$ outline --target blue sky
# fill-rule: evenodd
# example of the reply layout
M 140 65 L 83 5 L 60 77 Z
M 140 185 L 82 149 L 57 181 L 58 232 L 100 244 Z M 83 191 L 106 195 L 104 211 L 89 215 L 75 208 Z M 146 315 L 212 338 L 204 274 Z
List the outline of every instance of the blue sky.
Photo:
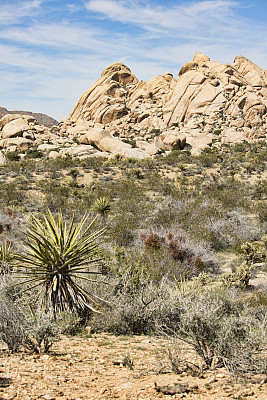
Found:
M 139 79 L 145 80 L 159 74 L 170 72 L 176 77 L 182 65 L 193 58 L 195 52 L 200 51 L 206 54 L 213 60 L 232 63 L 235 56 L 240 54 L 250 59 L 262 68 L 267 70 L 267 0 L 196 0 L 192 1 L 176 0 L 75 0 L 0 0 L 0 106 L 13 110 L 20 109 L 45 113 L 59 120 L 68 116 L 80 96 L 100 75 L 103 69 L 115 62 L 124 62 Z

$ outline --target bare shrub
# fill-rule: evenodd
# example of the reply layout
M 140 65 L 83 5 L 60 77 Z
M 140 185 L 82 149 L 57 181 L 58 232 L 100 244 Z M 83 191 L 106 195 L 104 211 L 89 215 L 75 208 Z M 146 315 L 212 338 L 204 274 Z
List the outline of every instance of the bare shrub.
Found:
M 90 324 L 94 330 L 101 331 L 109 331 L 118 334 L 152 334 L 155 330 L 155 317 L 160 312 L 162 300 L 166 293 L 166 286 L 164 280 L 157 284 L 151 281 L 151 279 L 141 273 L 137 277 L 134 271 L 127 270 L 119 277 L 115 277 L 111 286 L 111 293 L 106 294 L 111 304 L 109 308 L 105 310 L 103 314 L 93 314 Z
M 169 259 L 173 260 L 176 271 L 175 275 L 178 279 L 180 271 L 180 275 L 192 276 L 197 275 L 203 271 L 216 271 L 217 264 L 214 255 L 208 245 L 207 245 L 202 242 L 197 242 L 191 239 L 181 230 L 173 230 L 175 231 L 157 230 L 152 230 L 148 232 L 141 232 L 140 239 L 144 242 L 145 248 L 144 247 L 145 252 L 151 251 L 158 256 L 161 254 L 166 266 Z M 172 271 L 165 268 L 165 273 L 171 275 Z
M 23 315 L 11 300 L 6 297 L 2 292 L 0 298 L 0 339 L 7 344 L 8 348 L 12 351 L 17 351 L 21 346 L 24 340 L 25 335 L 24 326 L 24 321 L 25 319 Z
M 203 291 L 202 288 L 189 286 L 186 290 L 175 290 L 158 322 L 159 326 L 159 331 L 173 339 L 175 338 L 184 341 L 194 348 L 197 353 L 202 359 L 204 368 L 209 368 L 223 365 L 232 373 L 242 373 L 251 370 L 263 370 L 264 361 L 260 356 L 260 350 L 266 347 L 266 339 L 265 334 L 267 309 L 263 307 L 255 312 L 247 308 L 247 304 L 240 298 L 237 291 L 216 289 L 210 289 Z
M 0 339 L 7 344 L 9 350 L 15 352 L 23 348 L 28 351 L 37 353 L 48 352 L 54 342 L 58 340 L 58 330 L 51 315 L 38 312 L 31 312 L 25 301 L 24 301 L 15 297 L 10 288 L 10 281 L 7 279 L 1 282 L 0 293 Z

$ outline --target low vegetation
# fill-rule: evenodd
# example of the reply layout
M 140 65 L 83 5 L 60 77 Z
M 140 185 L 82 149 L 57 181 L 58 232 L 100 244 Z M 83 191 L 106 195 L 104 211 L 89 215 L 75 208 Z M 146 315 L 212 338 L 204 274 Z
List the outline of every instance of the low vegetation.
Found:
M 11 152 L 7 164 L 0 169 L 1 190 L 0 195 L 0 265 L 1 283 L 0 306 L 0 337 L 12 351 L 47 352 L 61 334 L 80 334 L 88 324 L 94 332 L 108 331 L 119 335 L 142 334 L 165 336 L 178 343 L 184 342 L 190 345 L 202 359 L 201 365 L 195 366 L 181 362 L 178 350 L 169 353 L 174 370 L 180 372 L 186 368 L 200 374 L 206 369 L 223 366 L 234 375 L 265 371 L 267 291 L 256 276 L 266 276 L 267 248 L 266 232 L 267 222 L 266 198 L 267 194 L 266 173 L 267 147 L 265 141 L 252 144 L 240 144 L 202 152 L 200 156 L 194 158 L 186 151 L 175 151 L 146 160 L 89 158 L 80 160 L 76 157 L 52 160 L 32 152 L 20 161 Z

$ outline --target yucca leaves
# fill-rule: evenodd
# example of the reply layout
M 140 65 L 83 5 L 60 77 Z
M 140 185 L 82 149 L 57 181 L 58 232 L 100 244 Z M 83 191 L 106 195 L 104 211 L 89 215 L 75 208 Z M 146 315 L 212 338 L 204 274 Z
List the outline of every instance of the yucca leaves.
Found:
M 14 256 L 14 252 L 13 245 L 11 242 L 7 241 L 0 244 L 0 274 L 5 274 L 9 272 L 10 272 L 10 265 L 12 262 Z
M 103 196 L 102 196 L 95 201 L 92 207 L 92 211 L 94 211 L 102 216 L 104 220 L 110 211 L 111 209 L 111 205 L 110 201 L 107 197 Z
M 29 284 L 25 291 L 30 290 L 38 286 L 43 286 L 46 301 L 52 305 L 55 316 L 58 311 L 71 310 L 79 310 L 87 308 L 94 309 L 91 303 L 96 304 L 95 300 L 96 296 L 90 294 L 79 284 L 79 280 L 95 282 L 96 280 L 89 278 L 90 274 L 99 274 L 97 267 L 102 258 L 99 256 L 97 240 L 103 233 L 105 229 L 90 233 L 94 219 L 89 224 L 87 215 L 77 225 L 74 221 L 74 214 L 69 225 L 63 219 L 62 213 L 58 213 L 57 220 L 53 216 L 49 209 L 43 223 L 35 217 L 24 232 L 24 247 L 25 251 L 21 254 L 15 254 L 15 262 L 16 268 L 20 273 L 20 278 L 24 278 L 23 284 Z

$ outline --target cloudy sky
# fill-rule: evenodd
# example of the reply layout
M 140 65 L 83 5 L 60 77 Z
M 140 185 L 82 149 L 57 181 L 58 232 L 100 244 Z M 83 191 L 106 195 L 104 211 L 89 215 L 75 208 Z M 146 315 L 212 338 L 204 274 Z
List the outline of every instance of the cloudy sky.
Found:
M 45 113 L 59 120 L 68 116 L 80 96 L 100 75 L 102 70 L 114 62 L 124 62 L 141 81 L 163 73 L 170 72 L 176 77 L 182 65 L 193 58 L 195 51 L 201 51 L 213 60 L 232 63 L 235 56 L 240 54 L 250 59 L 261 67 L 267 70 L 267 0 L 164 0 L 0 0 L 0 106 L 13 110 L 25 110 Z

